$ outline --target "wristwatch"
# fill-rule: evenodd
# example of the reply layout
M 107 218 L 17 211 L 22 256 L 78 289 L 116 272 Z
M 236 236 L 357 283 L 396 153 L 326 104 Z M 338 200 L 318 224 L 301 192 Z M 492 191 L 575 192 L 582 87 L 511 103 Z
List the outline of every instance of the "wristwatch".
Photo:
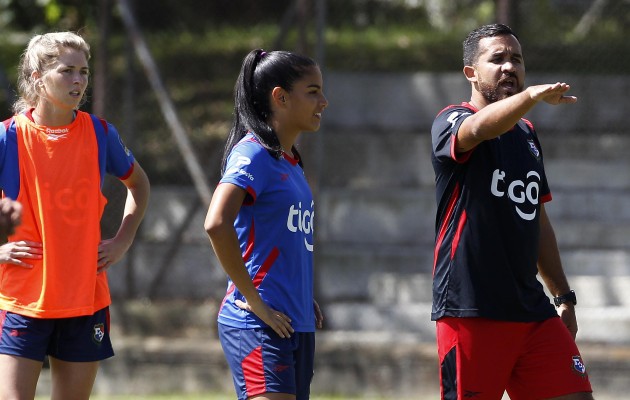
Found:
M 574 291 L 570 290 L 571 291 L 567 293 L 553 298 L 556 307 L 558 307 L 562 304 L 570 302 L 574 305 L 578 304 L 577 303 L 576 295 Z

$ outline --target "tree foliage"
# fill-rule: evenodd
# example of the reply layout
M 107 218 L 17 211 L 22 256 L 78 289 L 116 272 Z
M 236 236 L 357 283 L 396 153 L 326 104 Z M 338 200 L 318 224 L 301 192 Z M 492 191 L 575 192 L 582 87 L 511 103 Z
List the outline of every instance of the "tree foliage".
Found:
M 630 43 L 626 39 L 630 25 L 630 1 L 624 0 L 326 0 L 325 69 L 359 72 L 459 71 L 461 67 L 461 42 L 466 33 L 478 25 L 497 21 L 497 3 L 509 4 L 512 8 L 510 25 L 517 31 L 524 46 L 528 70 L 540 72 L 627 74 L 630 69 Z M 229 127 L 232 110 L 232 89 L 243 56 L 253 48 L 297 50 L 298 46 L 312 56 L 317 38 L 315 0 L 217 0 L 195 1 L 169 0 L 127 0 L 133 4 L 135 15 L 148 41 L 164 82 L 180 113 L 194 146 L 205 162 L 210 162 Z M 20 54 L 32 34 L 60 30 L 80 31 L 92 45 L 94 58 L 91 66 L 94 73 L 100 68 L 98 50 L 109 49 L 105 61 L 107 71 L 106 106 L 105 117 L 118 126 L 124 127 L 130 145 L 155 183 L 188 184 L 180 156 L 173 151 L 174 145 L 150 87 L 134 60 L 129 38 L 117 14 L 116 0 L 0 0 L 0 108 L 7 117 L 15 78 L 15 67 Z M 102 26 L 101 12 L 108 5 L 111 11 L 108 29 Z M 133 145 L 129 130 L 135 135 L 138 146 Z M 130 129 L 124 126 L 128 119 L 134 119 Z M 306 39 L 307 47 L 301 47 L 301 39 Z M 91 111 L 89 101 L 84 109 Z

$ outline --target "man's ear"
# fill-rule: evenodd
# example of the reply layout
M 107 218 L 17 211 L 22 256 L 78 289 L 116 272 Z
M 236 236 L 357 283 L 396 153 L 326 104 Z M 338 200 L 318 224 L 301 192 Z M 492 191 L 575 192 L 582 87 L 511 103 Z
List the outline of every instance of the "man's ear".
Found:
M 476 69 L 472 66 L 464 66 L 463 71 L 464 74 L 466 78 L 469 82 L 477 82 Z
M 279 87 L 274 87 L 271 94 L 274 103 L 279 106 L 283 106 L 286 102 L 287 98 L 287 94 L 285 90 L 283 88 Z

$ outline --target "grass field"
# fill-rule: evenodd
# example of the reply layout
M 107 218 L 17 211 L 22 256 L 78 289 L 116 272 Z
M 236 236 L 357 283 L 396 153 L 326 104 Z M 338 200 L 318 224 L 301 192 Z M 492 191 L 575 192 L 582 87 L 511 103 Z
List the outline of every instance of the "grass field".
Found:
M 92 400 L 226 400 L 235 399 L 234 394 L 211 394 L 183 394 L 161 395 L 96 395 L 91 397 Z M 311 400 L 361 400 L 365 399 L 376 400 L 388 400 L 388 398 L 380 397 L 363 397 L 331 396 L 311 396 Z M 414 400 L 424 400 L 435 399 L 434 395 L 426 398 L 420 397 L 414 397 Z M 49 397 L 39 396 L 34 400 L 47 400 Z M 404 399 L 396 399 L 399 400 L 406 400 Z
M 144 396 L 136 395 L 99 395 L 91 397 L 92 400 L 228 400 L 236 398 L 231 394 L 196 394 L 194 395 L 176 394 L 170 395 L 148 395 Z M 389 400 L 388 398 L 378 397 L 352 397 L 352 398 L 345 396 L 341 397 L 337 396 L 311 396 L 311 400 L 362 400 L 366 399 L 373 400 Z M 415 397 L 414 400 L 426 400 L 433 399 L 433 397 L 426 397 L 426 399 L 421 397 Z M 49 397 L 39 396 L 34 400 L 47 400 Z M 397 399 L 400 400 L 406 400 L 404 399 Z

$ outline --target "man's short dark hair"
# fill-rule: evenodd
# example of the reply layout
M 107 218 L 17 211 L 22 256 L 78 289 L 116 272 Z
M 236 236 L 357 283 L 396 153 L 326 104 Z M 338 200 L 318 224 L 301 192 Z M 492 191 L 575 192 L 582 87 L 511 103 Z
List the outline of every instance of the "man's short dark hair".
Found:
M 479 41 L 484 38 L 505 35 L 512 35 L 518 39 L 517 35 L 507 25 L 501 24 L 488 24 L 471 31 L 463 42 L 463 58 L 464 66 L 471 66 L 477 61 L 479 46 Z

